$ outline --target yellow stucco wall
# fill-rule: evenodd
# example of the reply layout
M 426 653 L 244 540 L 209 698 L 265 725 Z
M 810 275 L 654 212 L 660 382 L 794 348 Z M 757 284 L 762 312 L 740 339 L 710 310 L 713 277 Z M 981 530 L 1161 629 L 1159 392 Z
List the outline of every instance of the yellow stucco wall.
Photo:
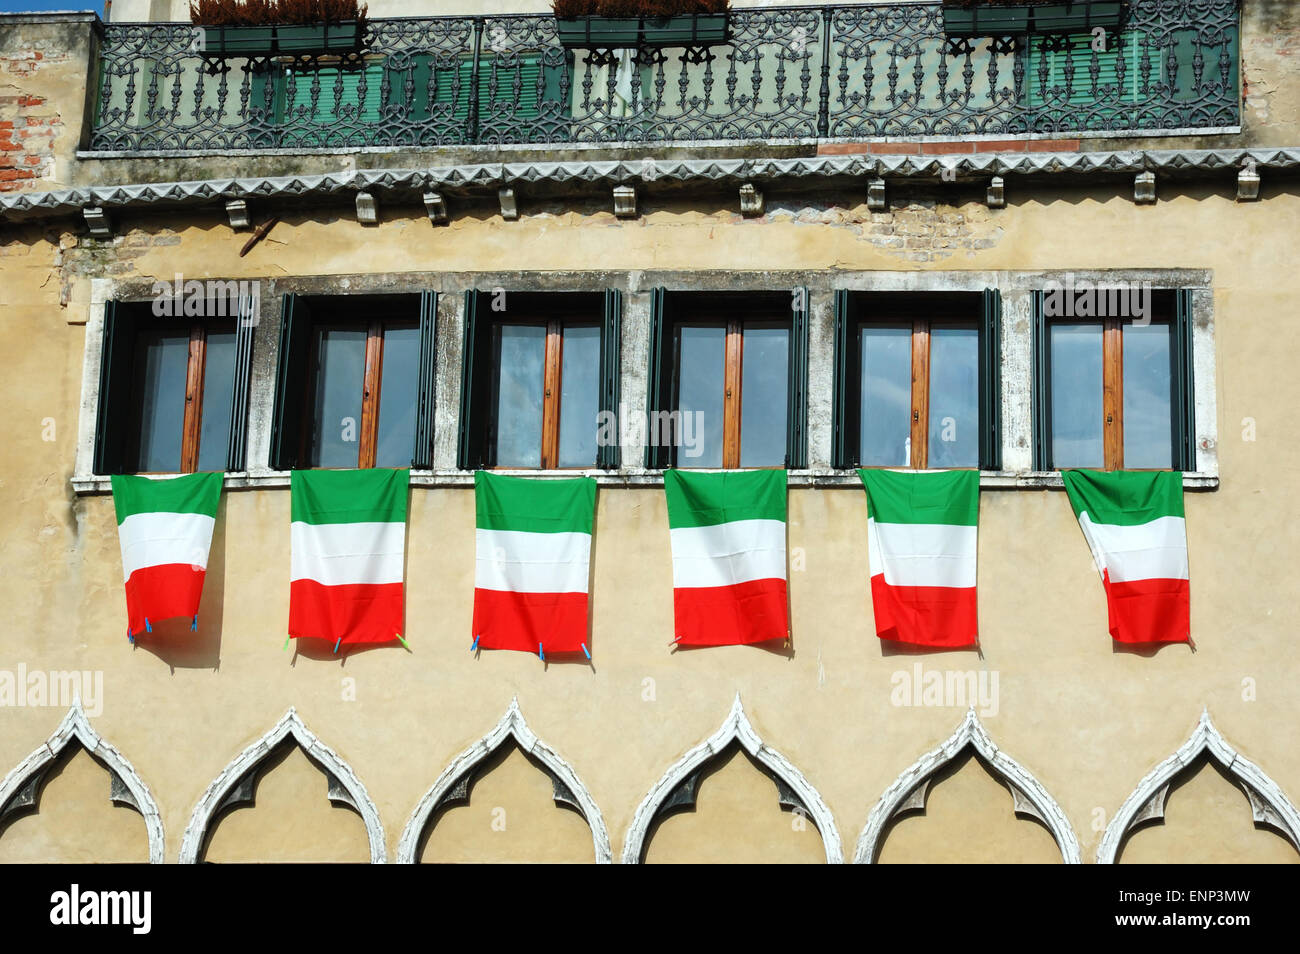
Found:
M 661 489 L 601 489 L 594 546 L 593 665 L 552 664 L 518 653 L 468 653 L 473 580 L 473 492 L 467 489 L 413 489 L 408 536 L 408 653 L 398 647 L 322 659 L 282 651 L 289 587 L 289 498 L 286 489 L 229 492 L 218 522 L 199 636 L 160 633 L 132 648 L 124 638 L 124 595 L 111 499 L 71 492 L 90 275 L 268 277 L 392 270 L 841 268 L 847 270 L 908 267 L 862 238 L 865 208 L 748 221 L 726 211 L 650 210 L 643 219 L 620 223 L 607 213 L 530 213 L 510 224 L 484 210 L 436 230 L 415 209 L 386 209 L 381 226 L 365 230 L 345 216 L 292 212 L 252 254 L 219 218 L 125 217 L 123 247 L 68 275 L 57 230 L 8 230 L 0 237 L 0 354 L 4 354 L 9 413 L 0 416 L 0 603 L 7 615 L 0 667 L 104 671 L 104 712 L 93 723 L 131 761 L 159 799 L 172 861 L 194 804 L 222 767 L 293 707 L 353 767 L 379 806 L 391 854 L 412 808 L 449 761 L 496 723 L 515 695 L 532 729 L 568 760 L 601 806 L 616 854 L 645 790 L 687 749 L 716 731 L 738 691 L 760 736 L 802 770 L 831 808 L 849 853 L 874 803 L 902 769 L 951 733 L 963 714 L 952 708 L 895 708 L 890 676 L 918 658 L 887 654 L 873 635 L 866 573 L 865 498 L 855 489 L 791 490 L 789 545 L 806 550 L 806 569 L 791 572 L 794 651 L 790 656 L 744 647 L 671 653 L 671 572 L 665 505 Z M 1258 204 L 1237 205 L 1229 186 L 1164 192 L 1157 207 L 1137 207 L 1113 185 L 1016 195 L 1001 213 L 971 203 L 963 211 L 992 245 L 921 266 L 946 269 L 1191 267 L 1213 269 L 1222 489 L 1187 496 L 1195 653 L 1179 645 L 1151 655 L 1113 651 L 1103 593 L 1064 494 L 1058 491 L 986 491 L 982 499 L 979 576 L 983 656 L 951 652 L 921 658 L 926 669 L 995 669 L 1001 678 L 997 715 L 985 719 L 996 742 L 1048 787 L 1077 831 L 1087 859 L 1100 838 L 1098 819 L 1109 819 L 1145 772 L 1175 750 L 1207 705 L 1220 730 L 1292 795 L 1300 794 L 1300 762 L 1291 731 L 1300 722 L 1300 663 L 1294 652 L 1299 454 L 1291 409 L 1299 399 L 1290 239 L 1300 226 L 1300 196 L 1270 193 Z M 556 840 L 538 840 L 527 851 L 567 850 L 575 817 L 537 799 L 539 772 L 504 775 L 487 804 L 555 819 Z M 34 707 L 0 712 L 0 771 L 7 771 L 47 737 L 63 714 Z M 1202 839 L 1233 839 L 1226 856 L 1245 857 L 1260 841 L 1249 826 L 1232 828 L 1223 815 L 1247 816 L 1245 797 L 1211 799 L 1198 830 Z M 716 841 L 697 848 L 703 858 L 743 854 L 754 820 L 713 810 L 707 782 L 699 806 Z M 293 849 L 331 858 L 358 845 L 334 830 L 356 816 L 327 806 L 319 774 L 290 789 L 334 819 L 321 843 Z M 251 857 L 256 828 L 234 813 L 217 832 L 227 857 Z M 1002 824 L 1010 814 L 1006 794 L 970 803 L 972 828 Z M 93 835 L 106 858 L 139 850 L 140 827 Z M 952 827 L 926 818 L 911 843 L 932 858 L 952 836 Z M 789 816 L 777 814 L 771 783 L 755 773 L 725 804 L 741 805 L 747 784 L 787 827 Z M 127 245 L 172 228 L 180 243 L 162 248 Z M 1017 835 L 1025 858 L 1039 858 L 1042 841 Z M 0 849 L 25 836 L 17 824 L 0 836 Z M 1255 420 L 1257 441 L 1241 440 L 1243 418 Z M 1175 858 L 1190 849 L 1186 839 L 1163 842 Z M 1243 680 L 1254 680 L 1258 698 L 1243 700 Z M 347 679 L 355 680 L 355 701 L 344 701 Z M 448 838 L 468 854 L 464 832 Z

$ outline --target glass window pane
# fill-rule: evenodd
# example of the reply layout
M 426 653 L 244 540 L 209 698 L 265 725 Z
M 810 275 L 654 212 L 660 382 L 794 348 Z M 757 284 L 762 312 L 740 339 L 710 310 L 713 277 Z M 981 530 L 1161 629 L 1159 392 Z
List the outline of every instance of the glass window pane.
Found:
M 1103 426 L 1103 327 L 1099 324 L 1055 324 L 1050 326 L 1052 466 L 1057 469 L 1079 467 L 1101 468 L 1105 465 Z
M 861 376 L 860 459 L 862 466 L 910 467 L 911 399 L 911 328 L 864 325 L 860 332 Z
M 1172 467 L 1171 358 L 1170 330 L 1168 324 L 1153 324 L 1143 326 L 1124 325 L 1122 337 L 1123 348 L 1124 466 L 1131 469 Z
M 409 467 L 412 461 L 419 380 L 420 332 L 418 327 L 387 327 L 384 332 L 376 447 L 376 467 Z
M 722 466 L 724 414 L 725 366 L 725 327 L 688 326 L 679 329 L 678 443 L 675 458 L 678 467 L 718 468 Z M 650 421 L 648 439 L 655 440 L 661 435 L 658 422 Z
M 209 331 L 206 336 L 202 408 L 199 451 L 197 471 L 225 471 L 226 467 L 231 426 L 231 406 L 234 381 L 235 345 L 235 331 L 223 332 Z
M 312 466 L 330 468 L 354 468 L 358 466 L 367 332 L 361 329 L 343 328 L 322 328 L 317 331 L 317 362 L 313 411 L 312 446 L 308 457 Z
M 596 326 L 564 327 L 561 369 L 561 393 L 558 467 L 590 467 L 595 465 L 597 457 L 597 430 L 600 396 L 600 328 Z
M 979 368 L 978 329 L 974 327 L 932 326 L 930 337 L 930 368 L 928 468 L 978 467 L 979 463 L 979 406 L 978 373 Z
M 185 408 L 185 392 L 188 366 L 189 332 L 145 331 L 138 338 L 137 355 L 136 405 L 140 415 L 137 470 L 141 472 L 180 472 Z
M 740 466 L 745 467 L 784 466 L 787 452 L 787 426 L 789 367 L 789 328 L 776 323 L 745 322 L 743 333 Z
M 499 357 L 496 396 L 496 465 L 504 467 L 537 468 L 541 463 L 545 349 L 546 327 L 533 325 L 499 325 L 496 330 Z

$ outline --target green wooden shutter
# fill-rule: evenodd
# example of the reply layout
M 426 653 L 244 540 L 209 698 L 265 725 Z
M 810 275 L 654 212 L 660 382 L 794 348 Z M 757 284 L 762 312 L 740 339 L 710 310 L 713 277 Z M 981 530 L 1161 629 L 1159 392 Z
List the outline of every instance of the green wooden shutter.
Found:
M 255 310 L 255 303 L 260 308 L 260 300 L 243 293 L 240 298 L 236 332 L 230 426 L 226 466 L 227 472 L 240 472 L 246 470 L 247 425 L 253 338 L 258 316 Z
M 414 441 L 411 467 L 418 469 L 429 469 L 432 465 L 433 435 L 435 403 L 435 365 L 436 321 L 438 293 L 433 291 L 421 292 L 420 305 L 420 342 L 418 392 Z
M 835 290 L 834 305 L 834 333 L 832 466 L 836 469 L 853 467 L 858 453 L 854 452 L 857 429 L 850 425 L 856 422 L 856 408 L 850 407 L 853 375 L 855 362 L 851 360 L 856 348 L 856 337 L 853 332 L 851 315 L 852 297 L 848 289 Z
M 309 374 L 311 319 L 311 310 L 305 298 L 295 294 L 285 294 L 282 299 L 282 310 L 276 382 L 276 394 L 272 424 L 269 466 L 275 471 L 288 471 L 302 466 L 299 456 Z
M 458 467 L 463 470 L 479 469 L 489 465 L 488 457 L 490 450 L 488 436 L 492 372 L 491 322 L 481 301 L 483 293 L 477 290 L 467 290 L 464 301 L 464 326 L 458 450 Z
M 666 311 L 666 289 L 656 286 L 651 293 L 649 363 L 647 379 L 647 406 L 645 466 L 650 469 L 662 469 L 670 465 L 670 448 L 661 446 L 656 441 L 658 413 L 662 410 L 670 410 L 674 398 L 671 393 L 672 369 L 672 334 Z
M 107 301 L 105 306 L 96 428 L 96 440 L 93 467 L 96 474 L 117 474 L 128 472 L 125 459 L 127 427 L 133 419 L 130 406 L 137 322 L 131 306 L 115 301 Z
M 979 400 L 980 438 L 979 465 L 982 469 L 1001 470 L 1000 414 L 1001 406 L 1000 372 L 1001 350 L 1001 295 L 998 289 L 984 289 L 982 296 L 981 322 L 979 333 L 980 360 L 979 367 Z
M 1064 90 L 1068 76 L 1072 79 L 1068 105 L 1089 105 L 1097 101 L 1105 87 L 1121 87 L 1119 100 L 1123 102 L 1136 102 L 1141 98 L 1142 82 L 1140 68 L 1146 34 L 1138 31 L 1121 32 L 1119 46 L 1103 52 L 1092 50 L 1091 34 L 1075 34 L 1061 39 L 1068 44 L 1071 70 L 1067 71 L 1067 51 L 1047 49 L 1049 38 L 1037 37 L 1030 40 L 1025 77 L 1025 104 L 1035 108 L 1051 104 L 1065 105 L 1052 90 Z M 1153 48 L 1146 53 L 1151 66 L 1150 84 L 1162 81 L 1164 73 L 1164 51 Z M 1094 54 L 1098 65 L 1097 87 L 1098 97 L 1092 94 L 1092 66 Z M 1045 60 L 1048 68 L 1045 99 L 1040 76 L 1040 67 Z M 1122 57 L 1125 73 L 1121 84 L 1117 67 Z
M 791 316 L 791 335 L 789 355 L 789 376 L 787 388 L 788 403 L 787 416 L 787 444 L 786 467 L 790 469 L 801 469 L 807 467 L 807 395 L 810 303 L 808 289 L 802 286 L 793 289 Z
M 1174 466 L 1184 472 L 1195 472 L 1197 468 L 1195 413 L 1193 336 L 1193 289 L 1179 289 L 1176 293 L 1175 316 L 1170 325 L 1171 337 L 1171 370 L 1173 419 Z
M 1038 471 L 1051 470 L 1050 449 L 1050 378 L 1048 330 L 1045 315 L 1045 293 L 1040 290 L 1033 293 L 1032 335 L 1033 359 L 1032 376 L 1033 382 L 1032 407 L 1034 444 L 1033 449 L 1033 470 Z
M 611 413 L 615 422 L 615 442 L 598 447 L 597 466 L 607 470 L 618 470 L 621 460 L 620 448 L 621 421 L 619 417 L 622 292 L 616 289 L 607 289 L 604 294 L 600 349 L 601 373 L 601 400 L 600 407 L 604 419 L 608 420 Z

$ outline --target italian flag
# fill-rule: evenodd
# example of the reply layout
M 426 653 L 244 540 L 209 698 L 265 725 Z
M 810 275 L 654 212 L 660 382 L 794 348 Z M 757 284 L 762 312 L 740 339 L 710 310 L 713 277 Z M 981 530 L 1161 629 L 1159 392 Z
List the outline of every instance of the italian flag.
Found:
M 295 638 L 321 638 L 333 644 L 336 652 L 340 644 L 371 643 L 401 640 L 404 627 L 403 579 L 409 469 L 360 469 L 356 470 L 300 470 L 291 472 L 291 571 L 289 635 Z
M 1065 488 L 1101 575 L 1107 598 L 1110 634 L 1116 641 L 1124 643 L 1188 642 L 1190 638 L 1189 570 L 1181 472 L 1068 470 L 1061 472 Z
M 128 616 L 128 636 L 152 629 L 152 622 L 174 617 L 191 617 L 196 628 L 201 595 L 222 486 L 222 473 L 203 473 L 160 479 L 113 474 L 111 483 L 122 558 Z
M 862 469 L 858 471 L 866 492 L 868 504 L 868 554 L 873 608 L 877 633 L 881 639 L 938 648 L 959 648 L 977 645 L 977 607 L 976 588 L 979 475 L 978 471 L 910 472 Z
M 673 564 L 675 627 L 675 641 L 682 645 L 722 645 L 754 643 L 789 638 L 786 554 L 787 478 L 785 469 L 713 473 L 704 473 L 671 469 L 664 472 Z
M 512 649 L 534 653 L 545 659 L 546 652 L 591 654 L 587 646 L 590 561 L 597 484 L 593 478 L 544 479 L 496 475 L 480 470 L 475 473 L 476 521 L 476 559 L 472 649 Z

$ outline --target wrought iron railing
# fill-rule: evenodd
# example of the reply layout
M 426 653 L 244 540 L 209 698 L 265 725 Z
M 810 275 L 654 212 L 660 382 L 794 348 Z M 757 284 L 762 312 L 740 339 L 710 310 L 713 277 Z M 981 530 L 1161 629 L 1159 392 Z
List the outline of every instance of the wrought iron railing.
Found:
M 554 20 L 546 15 L 405 18 L 371 21 L 363 53 L 341 57 L 218 59 L 201 53 L 197 27 L 174 24 L 110 24 L 104 28 L 91 150 L 133 153 L 340 149 L 488 144 L 646 143 L 1079 133 L 1118 134 L 1230 129 L 1240 124 L 1239 0 L 1131 0 L 1124 28 L 1108 36 L 957 39 L 945 37 L 940 4 L 877 3 L 852 6 L 744 9 L 731 13 L 729 43 L 705 49 L 641 50 L 637 55 L 567 50 L 559 44 Z

